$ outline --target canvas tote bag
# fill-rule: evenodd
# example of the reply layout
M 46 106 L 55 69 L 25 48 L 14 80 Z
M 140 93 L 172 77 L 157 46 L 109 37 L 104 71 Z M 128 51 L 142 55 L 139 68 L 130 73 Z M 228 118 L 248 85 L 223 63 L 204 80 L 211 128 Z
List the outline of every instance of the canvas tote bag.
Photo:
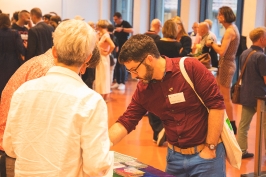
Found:
M 242 158 L 242 152 L 238 144 L 233 131 L 230 121 L 227 117 L 227 115 L 225 111 L 224 118 L 224 124 L 223 129 L 221 134 L 221 138 L 223 143 L 225 147 L 226 153 L 226 158 L 230 164 L 234 167 L 238 169 L 240 169 Z M 185 69 L 184 65 L 184 61 L 186 58 L 187 57 L 182 57 L 184 58 L 181 58 L 179 63 L 181 72 L 186 81 L 187 81 L 194 91 L 202 103 L 207 109 L 209 111 L 208 109 L 201 98 L 197 93 L 195 89 L 194 90 L 194 85 L 188 75 Z

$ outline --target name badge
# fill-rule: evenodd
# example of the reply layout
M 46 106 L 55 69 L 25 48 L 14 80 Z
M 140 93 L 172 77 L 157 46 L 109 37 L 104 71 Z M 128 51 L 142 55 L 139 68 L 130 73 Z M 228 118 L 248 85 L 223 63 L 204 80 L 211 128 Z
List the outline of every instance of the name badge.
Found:
M 168 96 L 170 103 L 173 104 L 184 102 L 185 102 L 185 100 L 183 92 L 179 92 L 181 93 L 177 93 L 169 95 Z

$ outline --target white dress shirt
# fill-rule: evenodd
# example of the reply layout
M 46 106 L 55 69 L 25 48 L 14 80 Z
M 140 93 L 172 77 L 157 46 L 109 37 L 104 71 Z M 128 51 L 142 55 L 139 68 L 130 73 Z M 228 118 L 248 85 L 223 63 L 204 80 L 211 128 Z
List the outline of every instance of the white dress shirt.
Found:
M 66 68 L 58 66 L 54 66 L 48 72 L 46 76 L 26 82 L 15 92 L 12 98 L 3 140 L 3 147 L 8 156 L 16 158 L 15 167 L 15 172 L 16 176 L 43 176 L 74 177 L 97 176 L 103 176 L 108 172 L 112 171 L 111 166 L 113 162 L 113 154 L 109 152 L 110 146 L 110 141 L 108 135 L 108 117 L 106 104 L 100 95 L 87 87 L 87 86 L 76 73 Z

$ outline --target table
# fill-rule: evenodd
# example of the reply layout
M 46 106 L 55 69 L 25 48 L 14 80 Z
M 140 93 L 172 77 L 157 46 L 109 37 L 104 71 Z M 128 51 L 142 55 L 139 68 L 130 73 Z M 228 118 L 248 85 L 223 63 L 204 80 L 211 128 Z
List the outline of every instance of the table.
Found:
M 144 164 L 145 168 L 140 168 L 138 169 L 144 172 L 145 172 L 143 176 L 144 177 L 175 177 L 172 175 L 170 175 L 165 172 L 162 171 L 146 164 Z M 141 163 L 142 165 L 143 163 L 138 161 L 136 158 L 123 154 L 116 152 L 114 152 L 114 161 L 119 163 L 128 162 L 132 161 Z M 121 177 L 121 176 L 115 173 L 113 173 L 113 177 Z

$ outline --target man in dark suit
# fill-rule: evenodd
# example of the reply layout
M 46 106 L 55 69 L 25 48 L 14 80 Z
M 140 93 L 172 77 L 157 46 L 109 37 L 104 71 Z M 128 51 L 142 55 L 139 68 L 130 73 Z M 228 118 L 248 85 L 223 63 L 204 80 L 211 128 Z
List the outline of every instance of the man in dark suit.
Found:
M 30 13 L 31 17 L 31 19 L 35 25 L 35 26 L 30 29 L 28 33 L 28 41 L 26 58 L 27 60 L 35 56 L 37 56 L 44 53 L 53 46 L 52 35 L 52 33 L 54 30 L 52 26 L 48 25 L 44 22 L 42 20 L 42 13 L 40 9 L 38 8 L 33 8 Z

